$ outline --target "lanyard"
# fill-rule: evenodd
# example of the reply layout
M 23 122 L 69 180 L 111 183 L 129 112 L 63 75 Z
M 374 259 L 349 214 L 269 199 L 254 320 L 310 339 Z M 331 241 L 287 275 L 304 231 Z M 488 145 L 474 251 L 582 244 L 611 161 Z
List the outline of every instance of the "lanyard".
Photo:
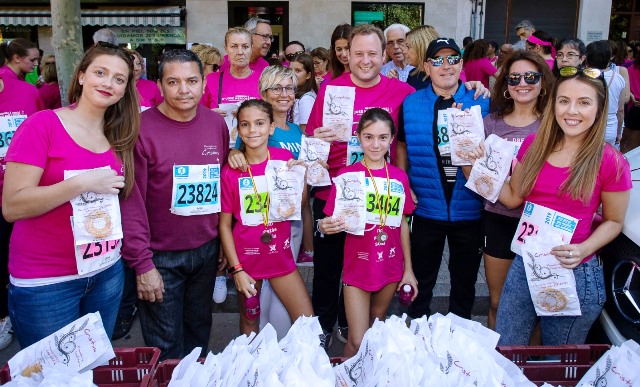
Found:
M 380 222 L 380 230 L 385 226 L 388 216 L 390 205 L 391 196 L 390 193 L 390 179 L 387 165 L 386 160 L 383 160 L 386 174 L 387 192 L 387 199 L 385 203 L 384 210 L 384 219 L 382 212 L 382 199 L 379 194 L 375 180 L 370 169 L 367 164 L 366 159 L 363 159 L 362 162 L 366 168 L 371 178 L 374 188 L 377 202 L 379 210 Z
M 267 191 L 266 198 L 266 216 L 264 210 L 260 212 L 262 217 L 263 223 L 266 230 L 268 223 L 268 219 L 270 204 L 270 196 Z M 247 159 L 248 172 L 250 176 L 256 200 L 259 204 L 261 199 L 257 191 L 256 184 L 253 177 L 250 164 Z M 268 150 L 267 155 L 267 161 L 271 160 L 270 159 L 270 153 Z M 246 155 L 245 158 L 246 160 Z

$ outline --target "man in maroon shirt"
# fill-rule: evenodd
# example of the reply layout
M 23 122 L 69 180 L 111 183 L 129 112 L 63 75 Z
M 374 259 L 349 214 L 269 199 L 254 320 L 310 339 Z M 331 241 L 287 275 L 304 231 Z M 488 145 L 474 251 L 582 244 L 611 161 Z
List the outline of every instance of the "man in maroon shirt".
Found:
M 213 291 L 217 267 L 223 268 L 225 263 L 219 257 L 218 218 L 220 198 L 219 176 L 221 166 L 226 162 L 229 142 L 228 131 L 222 117 L 199 104 L 204 89 L 202 64 L 195 54 L 187 50 L 172 50 L 165 54 L 160 64 L 158 82 L 165 102 L 142 113 L 140 134 L 134 153 L 136 185 L 130 198 L 122 203 L 122 222 L 124 231 L 123 256 L 136 274 L 136 279 L 142 330 L 146 345 L 161 348 L 161 359 L 182 358 L 198 346 L 203 348 L 202 356 L 206 354 L 212 321 L 209 296 Z

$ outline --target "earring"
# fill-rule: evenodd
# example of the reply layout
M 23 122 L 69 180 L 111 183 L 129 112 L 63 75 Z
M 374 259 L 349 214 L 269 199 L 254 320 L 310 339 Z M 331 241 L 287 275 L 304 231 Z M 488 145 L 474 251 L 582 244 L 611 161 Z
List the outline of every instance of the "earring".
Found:
M 504 90 L 503 94 L 505 99 L 512 99 L 512 97 L 508 94 L 508 90 Z
M 541 91 L 540 96 L 543 97 L 547 94 L 547 90 L 543 88 Z
M 83 80 L 79 80 L 79 85 L 83 86 L 81 85 L 83 85 Z

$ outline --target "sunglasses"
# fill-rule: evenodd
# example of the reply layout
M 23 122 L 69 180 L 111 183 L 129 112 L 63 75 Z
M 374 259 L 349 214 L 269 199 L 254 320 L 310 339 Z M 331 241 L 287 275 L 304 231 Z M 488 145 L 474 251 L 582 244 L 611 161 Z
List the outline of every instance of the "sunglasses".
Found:
M 571 77 L 576 75 L 581 74 L 593 79 L 604 78 L 602 71 L 596 68 L 586 68 L 578 67 L 569 66 L 561 68 L 559 71 L 561 76 L 566 77 Z
M 523 77 L 526 84 L 533 85 L 539 83 L 539 82 L 543 74 L 544 73 L 540 72 L 529 71 L 524 73 L 512 73 L 505 76 L 506 82 L 507 80 L 508 85 L 513 87 L 519 85 Z
M 443 65 L 444 63 L 445 57 L 447 61 L 449 65 L 455 65 L 460 63 L 461 59 L 460 55 L 447 55 L 446 57 L 441 56 L 430 58 L 428 59 L 431 63 L 431 65 L 435 67 L 439 67 Z
M 297 52 L 286 54 L 285 57 L 288 61 L 293 61 L 296 57 L 297 56 L 304 53 L 306 51 L 297 51 Z
M 205 63 L 205 67 L 211 66 L 213 71 L 213 72 L 217 72 L 219 70 L 220 66 L 218 64 L 212 63 Z

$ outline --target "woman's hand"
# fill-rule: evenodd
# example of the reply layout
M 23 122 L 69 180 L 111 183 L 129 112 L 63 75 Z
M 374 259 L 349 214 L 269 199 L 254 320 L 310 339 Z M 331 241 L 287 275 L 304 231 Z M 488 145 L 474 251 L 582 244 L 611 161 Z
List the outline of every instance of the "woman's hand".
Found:
M 464 83 L 465 86 L 467 90 L 477 89 L 476 90 L 474 94 L 474 100 L 476 100 L 481 96 L 485 99 L 489 98 L 490 96 L 490 91 L 479 81 L 469 81 Z
M 332 217 L 327 217 L 318 221 L 318 228 L 321 233 L 326 234 L 334 234 L 342 232 L 346 229 L 346 225 L 344 220 L 339 218 L 334 220 Z
M 586 256 L 586 254 L 582 248 L 581 244 L 569 244 L 567 245 L 562 245 L 554 247 L 551 252 L 558 260 L 564 268 L 571 269 L 577 267 L 580 263 Z
M 414 293 L 412 298 L 411 301 L 414 301 L 418 294 L 418 283 L 412 270 L 404 270 L 402 278 L 398 285 L 397 290 L 395 291 L 400 291 L 402 286 L 406 284 L 407 284 L 411 285 L 414 290 Z
M 302 166 L 306 168 L 307 166 L 303 160 L 301 160 L 291 159 L 287 161 L 287 168 L 291 169 L 294 166 L 298 165 Z
M 483 156 L 484 158 L 484 150 L 485 152 L 484 142 L 480 142 L 479 146 L 472 150 L 466 153 L 466 158 L 470 161 L 472 166 L 474 165 L 477 160 L 482 158 Z
M 218 108 L 212 108 L 211 110 L 219 114 L 223 117 L 226 117 L 227 113 L 226 111 Z
M 239 293 L 243 293 L 246 298 L 250 298 L 257 293 L 255 286 L 256 281 L 244 271 L 240 271 L 233 275 L 236 288 Z
M 125 177 L 117 175 L 116 171 L 112 169 L 96 169 L 84 172 L 72 178 L 75 179 L 76 183 L 80 186 L 83 192 L 92 192 L 104 194 L 111 194 L 118 195 L 120 191 L 124 186 Z
M 248 165 L 247 161 L 243 153 L 236 149 L 232 149 L 229 151 L 228 162 L 229 166 L 234 169 L 240 170 L 246 173 Z
M 337 140 L 338 138 L 336 133 L 332 128 L 326 127 L 319 127 L 314 130 L 314 136 L 312 137 L 321 139 L 330 143 Z
M 316 76 L 315 78 L 317 86 L 320 87 L 320 86 L 324 80 L 325 79 L 321 76 Z

